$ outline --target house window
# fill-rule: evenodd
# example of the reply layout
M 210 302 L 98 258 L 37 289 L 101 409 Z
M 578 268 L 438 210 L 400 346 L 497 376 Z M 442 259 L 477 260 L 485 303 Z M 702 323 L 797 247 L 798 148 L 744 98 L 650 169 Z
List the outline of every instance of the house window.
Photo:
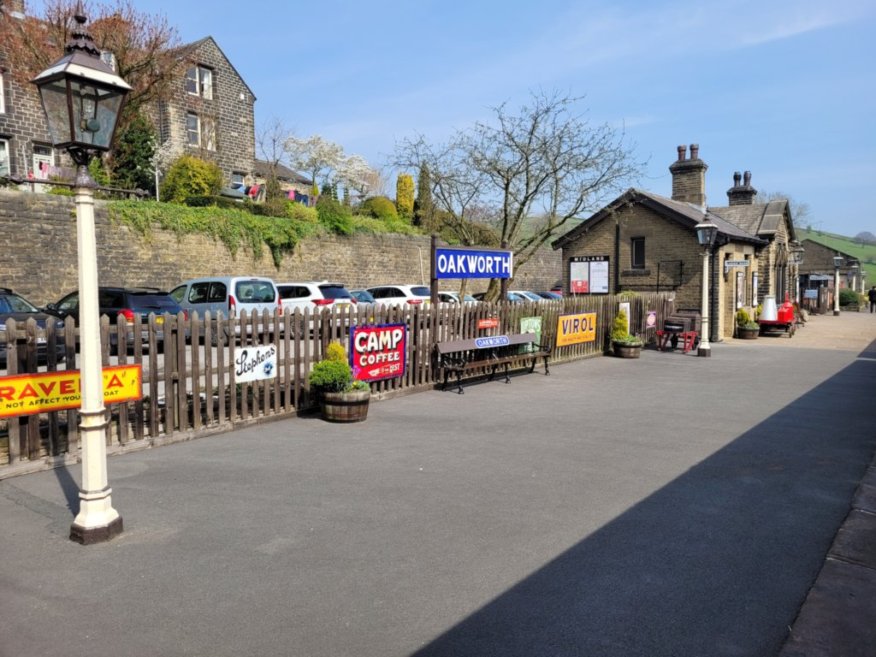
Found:
M 631 269 L 645 269 L 645 237 L 636 237 L 631 239 Z
M 0 139 L 0 176 L 10 175 L 11 171 L 10 164 L 10 157 L 9 155 L 10 151 L 8 139 Z
M 107 51 L 101 51 L 100 56 L 101 60 L 105 63 L 115 72 L 117 72 L 117 61 L 115 56 L 113 52 Z
M 186 118 L 187 143 L 191 146 L 200 146 L 200 123 L 198 115 L 193 113 L 187 113 Z
M 215 121 L 211 118 L 205 117 L 201 123 L 202 131 L 202 142 L 207 150 L 214 151 L 216 150 L 215 127 Z
M 185 86 L 187 93 L 201 97 L 209 100 L 213 98 L 212 89 L 212 70 L 201 66 L 193 66 L 187 69 L 186 75 Z
M 238 172 L 232 172 L 231 179 L 231 184 L 232 188 L 238 188 L 242 191 L 245 186 L 245 174 Z

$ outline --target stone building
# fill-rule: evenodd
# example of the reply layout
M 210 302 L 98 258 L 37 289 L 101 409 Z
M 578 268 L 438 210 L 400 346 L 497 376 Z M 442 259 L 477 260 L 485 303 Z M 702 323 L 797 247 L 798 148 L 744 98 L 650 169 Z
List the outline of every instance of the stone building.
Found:
M 169 156 L 191 154 L 218 163 L 228 184 L 251 182 L 255 179 L 255 149 L 254 94 L 211 36 L 178 48 L 179 79 L 167 97 L 144 110 L 152 122 L 161 142 L 169 144 Z M 52 175 L 64 177 L 62 155 L 52 147 L 38 93 L 34 85 L 18 82 L 4 65 L 3 43 L 0 45 L 0 175 L 9 175 L 24 179 L 44 179 Z M 0 20 L 22 20 L 25 15 L 24 0 L 0 0 Z M 107 61 L 112 62 L 111 53 L 106 53 Z
M 678 146 L 678 159 L 669 166 L 672 177 L 672 198 L 632 188 L 554 242 L 554 249 L 563 249 L 564 288 L 573 293 L 612 294 L 624 291 L 673 291 L 677 309 L 696 311 L 701 310 L 703 251 L 697 241 L 695 225 L 707 222 L 718 226 L 718 237 L 711 253 L 708 285 L 710 293 L 711 340 L 733 335 L 736 310 L 741 307 L 754 308 L 769 294 L 781 302 L 786 293 L 792 294 L 796 273 L 791 267 L 791 250 L 795 235 L 788 202 L 783 200 L 762 204 L 753 203 L 757 192 L 751 185 L 751 173 L 734 174 L 734 185 L 728 191 L 728 206 L 707 207 L 705 188 L 706 163 L 699 158 L 699 147 L 695 144 L 690 147 Z
M 799 269 L 799 287 L 803 305 L 812 312 L 821 313 L 829 312 L 833 307 L 833 296 L 836 292 L 835 285 L 838 273 L 839 289 L 849 288 L 861 293 L 865 291 L 865 272 L 858 259 L 854 256 L 822 244 L 813 240 L 808 239 L 801 241 L 805 252 L 805 258 Z M 836 255 L 841 258 L 837 266 Z

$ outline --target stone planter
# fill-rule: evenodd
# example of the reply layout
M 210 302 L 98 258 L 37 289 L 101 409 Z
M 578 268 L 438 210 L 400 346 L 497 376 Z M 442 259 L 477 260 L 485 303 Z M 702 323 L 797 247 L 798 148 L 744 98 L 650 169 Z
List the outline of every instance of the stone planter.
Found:
M 369 390 L 358 390 L 346 392 L 327 392 L 322 394 L 321 406 L 323 419 L 333 422 L 357 422 L 364 421 L 367 417 L 368 408 L 371 394 Z
M 760 327 L 754 328 L 749 328 L 741 327 L 737 326 L 736 333 L 737 333 L 736 337 L 739 339 L 748 340 L 752 340 L 757 338 L 760 332 Z
M 617 342 L 612 342 L 613 352 L 616 357 L 625 358 L 639 358 L 642 349 L 642 345 L 633 345 Z

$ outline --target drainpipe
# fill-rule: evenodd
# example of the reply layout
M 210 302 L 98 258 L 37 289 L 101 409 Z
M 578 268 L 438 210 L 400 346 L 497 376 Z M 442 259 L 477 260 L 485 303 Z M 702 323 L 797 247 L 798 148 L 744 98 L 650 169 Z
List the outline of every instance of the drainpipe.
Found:
M 615 262 L 614 273 L 614 294 L 618 294 L 620 285 L 620 274 L 619 276 L 620 268 L 619 266 L 620 248 L 619 244 L 620 240 L 620 227 L 619 222 L 616 221 L 615 228 L 615 250 L 614 257 Z

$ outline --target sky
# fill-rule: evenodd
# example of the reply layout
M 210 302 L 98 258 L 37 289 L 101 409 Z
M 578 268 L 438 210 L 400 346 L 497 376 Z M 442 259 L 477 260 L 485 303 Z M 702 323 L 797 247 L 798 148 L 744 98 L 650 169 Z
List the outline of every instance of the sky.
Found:
M 280 119 L 296 137 L 318 134 L 365 158 L 376 168 L 387 167 L 399 141 L 421 134 L 436 144 L 480 121 L 490 121 L 498 104 L 519 109 L 534 91 L 558 92 L 583 99 L 578 105 L 592 124 L 615 127 L 638 161 L 645 163 L 643 176 L 628 185 L 670 197 L 669 165 L 677 158 L 677 145 L 697 143 L 706 165 L 707 203 L 725 206 L 734 171 L 752 171 L 752 186 L 761 191 L 780 192 L 809 207 L 808 217 L 796 220 L 797 225 L 853 236 L 862 231 L 876 232 L 876 3 L 871 0 L 696 0 L 543 0 L 539 3 L 490 0 L 345 1 L 330 0 L 314 3 L 263 0 L 251 6 L 228 0 L 196 1 L 131 0 L 140 11 L 165 16 L 186 43 L 211 35 L 256 95 L 256 126 Z M 30 0 L 28 8 L 38 14 L 42 3 Z

